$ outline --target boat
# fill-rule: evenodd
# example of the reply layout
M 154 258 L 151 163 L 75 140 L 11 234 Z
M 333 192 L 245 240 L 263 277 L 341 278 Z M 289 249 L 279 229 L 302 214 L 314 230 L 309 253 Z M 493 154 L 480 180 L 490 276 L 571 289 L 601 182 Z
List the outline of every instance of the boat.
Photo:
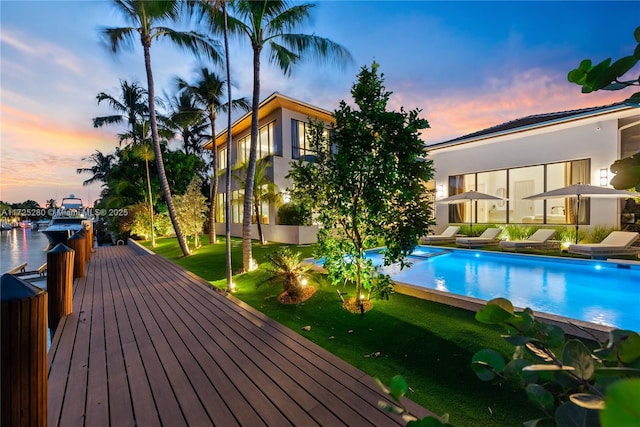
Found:
M 50 222 L 50 220 L 48 219 L 41 219 L 34 223 L 32 228 L 41 231 L 45 230 L 48 226 Z
M 0 230 L 5 231 L 10 231 L 12 229 L 11 225 L 4 221 L 3 220 L 0 224 Z
M 71 195 L 67 198 L 63 198 L 60 208 L 55 209 L 53 217 L 49 223 L 48 227 L 42 231 L 46 236 L 51 246 L 55 246 L 59 243 L 66 243 L 67 239 L 75 233 L 90 225 L 92 220 L 85 209 L 82 200 Z

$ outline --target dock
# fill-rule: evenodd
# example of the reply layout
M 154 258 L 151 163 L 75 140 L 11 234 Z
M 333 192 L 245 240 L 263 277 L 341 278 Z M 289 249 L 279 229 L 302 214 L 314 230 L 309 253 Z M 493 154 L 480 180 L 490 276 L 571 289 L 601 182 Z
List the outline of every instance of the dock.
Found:
M 378 400 L 389 401 L 375 384 L 372 378 L 293 331 L 276 322 L 229 294 L 212 288 L 207 282 L 162 257 L 126 245 L 98 248 L 88 265 L 86 277 L 74 281 L 73 313 L 60 321 L 48 354 L 48 426 L 315 426 L 403 426 L 407 424 L 400 416 L 384 412 L 378 408 Z M 427 410 L 405 398 L 403 404 L 412 414 L 422 417 L 430 414 Z

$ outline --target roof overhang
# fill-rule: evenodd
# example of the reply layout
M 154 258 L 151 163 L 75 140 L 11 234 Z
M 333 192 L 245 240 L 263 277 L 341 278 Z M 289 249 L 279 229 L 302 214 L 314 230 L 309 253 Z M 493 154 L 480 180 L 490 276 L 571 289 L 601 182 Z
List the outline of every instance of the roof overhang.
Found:
M 600 109 L 575 114 L 536 123 L 494 132 L 488 132 L 481 135 L 460 138 L 433 144 L 427 146 L 428 151 L 448 148 L 471 143 L 485 142 L 500 137 L 511 135 L 517 136 L 517 135 L 536 130 L 540 130 L 561 124 L 568 124 L 586 119 L 602 118 L 602 116 L 629 111 L 640 111 L 637 107 L 620 104 L 604 107 Z
M 274 112 L 279 109 L 285 109 L 304 114 L 309 117 L 314 117 L 326 121 L 333 122 L 333 114 L 329 111 L 286 96 L 275 92 L 260 103 L 258 113 L 258 120 L 259 122 Z M 251 111 L 249 111 L 233 123 L 231 129 L 232 137 L 246 131 L 251 125 Z M 217 147 L 227 142 L 227 128 L 216 135 L 215 142 Z M 209 140 L 202 148 L 212 150 L 212 140 Z

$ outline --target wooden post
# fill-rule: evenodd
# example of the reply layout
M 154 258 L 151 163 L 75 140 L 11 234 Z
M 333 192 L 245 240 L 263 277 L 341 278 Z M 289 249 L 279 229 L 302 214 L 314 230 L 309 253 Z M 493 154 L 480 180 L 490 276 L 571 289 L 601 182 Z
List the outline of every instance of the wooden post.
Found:
M 73 278 L 85 277 L 86 273 L 86 238 L 85 233 L 77 232 L 67 239 L 67 246 L 75 251 L 74 267 Z
M 87 262 L 90 261 L 92 255 L 93 249 L 93 232 L 91 222 L 87 221 L 83 223 L 83 230 L 81 230 L 85 233 L 86 237 L 86 258 Z
M 78 232 L 82 236 L 84 244 L 84 248 L 85 262 L 89 262 L 90 261 L 90 257 L 91 247 L 89 241 L 89 234 L 88 229 L 84 228 Z
M 45 427 L 47 423 L 48 390 L 47 385 L 47 293 L 41 289 L 26 282 L 10 274 L 3 274 L 0 278 L 1 291 L 0 295 L 1 307 L 0 345 L 2 349 L 0 356 L 1 373 L 0 424 L 6 426 L 28 425 Z
M 65 245 L 60 243 L 47 253 L 47 289 L 49 294 L 48 299 L 48 320 L 49 328 L 55 330 L 62 316 L 69 315 L 72 311 L 73 277 L 75 253 L 72 249 Z

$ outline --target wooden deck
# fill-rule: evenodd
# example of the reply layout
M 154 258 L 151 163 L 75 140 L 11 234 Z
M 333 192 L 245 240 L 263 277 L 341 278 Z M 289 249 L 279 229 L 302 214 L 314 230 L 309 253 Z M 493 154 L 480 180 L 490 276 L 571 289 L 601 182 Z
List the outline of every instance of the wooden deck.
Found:
M 49 350 L 48 399 L 49 426 L 209 426 L 260 426 L 311 425 L 386 426 L 406 425 L 399 416 L 381 412 L 376 403 L 384 397 L 370 377 L 311 342 L 229 295 L 212 289 L 202 280 L 162 257 L 143 253 L 131 246 L 99 247 L 89 263 L 86 277 L 74 281 L 73 314 L 61 320 Z M 415 415 L 424 416 L 429 412 L 407 400 L 406 405 Z

